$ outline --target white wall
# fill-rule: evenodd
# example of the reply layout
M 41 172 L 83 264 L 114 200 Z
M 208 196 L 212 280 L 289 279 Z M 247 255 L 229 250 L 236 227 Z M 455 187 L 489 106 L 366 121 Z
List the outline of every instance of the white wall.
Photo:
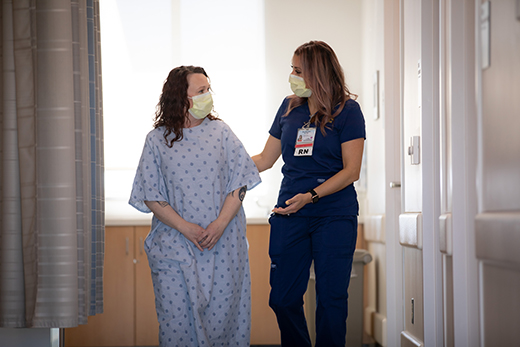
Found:
M 388 117 L 400 117 L 391 113 L 385 115 L 384 64 L 384 39 L 385 35 L 384 26 L 384 0 L 366 0 L 362 2 L 363 48 L 363 63 L 362 67 L 363 79 L 363 103 L 367 132 L 367 137 L 365 149 L 367 181 L 367 187 L 363 209 L 364 235 L 368 249 L 374 260 L 366 266 L 367 305 L 364 315 L 364 327 L 366 332 L 373 337 L 380 345 L 386 345 L 386 319 L 387 315 L 386 298 L 386 253 L 384 219 L 386 211 L 385 196 L 387 187 L 385 183 L 386 179 L 385 169 L 386 163 L 385 152 L 385 125 Z
M 518 327 L 520 319 L 520 256 L 518 250 L 520 246 L 520 139 L 518 135 L 520 128 L 520 104 L 517 99 L 520 86 L 520 20 L 519 16 L 520 6 L 519 1 L 491 1 L 488 43 L 482 47 L 489 47 L 490 65 L 483 69 L 478 69 L 481 85 L 479 99 L 479 113 L 478 122 L 479 132 L 477 188 L 478 192 L 478 212 L 475 223 L 476 256 L 479 261 L 479 301 L 481 346 L 498 346 L 519 344 L 520 334 Z M 477 6 L 485 2 L 478 0 Z
M 210 78 L 214 95 L 215 110 L 239 137 L 250 154 L 261 150 L 265 125 L 265 80 L 263 0 L 221 0 L 217 2 L 209 0 L 156 0 L 148 2 L 146 6 L 135 0 L 105 0 L 100 3 L 101 11 L 101 50 L 102 54 L 105 140 L 106 220 L 109 225 L 148 224 L 152 215 L 140 213 L 128 205 L 132 183 L 146 134 L 152 129 L 154 114 L 164 81 L 172 68 L 182 65 L 196 65 L 204 67 Z M 244 203 L 248 216 L 267 217 L 267 209 L 259 210 L 253 200 L 264 189 L 260 187 L 248 194 Z
M 385 156 L 385 126 L 386 118 L 396 116 L 392 114 L 385 115 L 384 108 L 384 45 L 384 4 L 382 0 L 365 0 L 363 4 L 363 62 L 362 67 L 363 89 L 361 93 L 367 131 L 367 138 L 365 152 L 367 163 L 367 182 L 370 186 L 366 196 L 366 215 L 385 214 Z M 374 92 L 375 72 L 379 70 L 379 96 Z M 379 97 L 379 114 L 378 119 L 374 104 L 374 97 Z

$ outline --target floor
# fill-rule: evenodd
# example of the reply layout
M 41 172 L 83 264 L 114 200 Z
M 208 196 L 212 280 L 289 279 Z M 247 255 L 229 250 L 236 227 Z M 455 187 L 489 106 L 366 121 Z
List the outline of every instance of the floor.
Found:
M 279 345 L 252 345 L 249 347 L 282 347 Z M 368 343 L 370 344 L 363 344 L 362 347 L 378 347 L 379 345 L 372 343 Z M 157 346 L 135 346 L 138 347 L 159 347 Z

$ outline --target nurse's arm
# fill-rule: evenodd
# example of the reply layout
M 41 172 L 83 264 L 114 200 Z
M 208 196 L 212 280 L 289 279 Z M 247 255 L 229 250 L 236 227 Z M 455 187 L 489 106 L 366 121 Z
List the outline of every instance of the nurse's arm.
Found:
M 341 147 L 342 151 L 343 169 L 319 186 L 314 189 L 320 197 L 326 196 L 334 193 L 348 186 L 358 180 L 359 178 L 361 168 L 364 145 L 364 138 L 359 138 L 342 143 Z M 311 194 L 308 192 L 309 198 Z
M 341 147 L 342 151 L 343 169 L 320 185 L 314 188 L 319 197 L 323 197 L 334 193 L 346 187 L 359 179 L 363 153 L 364 143 L 364 138 L 359 138 L 342 143 Z M 286 201 L 287 207 L 285 208 L 277 208 L 273 209 L 273 212 L 281 214 L 288 214 L 295 213 L 304 206 L 312 201 L 311 193 L 304 192 L 296 195 L 292 198 Z
M 143 201 L 146 205 L 160 221 L 174 229 L 179 231 L 201 251 L 204 251 L 200 243 L 203 241 L 206 236 L 204 233 L 205 229 L 196 224 L 188 222 L 181 217 L 166 201 Z
M 259 171 L 260 172 L 264 171 L 272 167 L 277 160 L 281 154 L 281 141 L 269 134 L 269 137 L 262 152 L 259 154 L 252 157 L 253 160 Z
M 217 219 L 211 223 L 209 225 L 206 229 L 206 233 L 207 237 L 201 242 L 201 246 L 210 250 L 214 247 L 222 235 L 224 231 L 230 222 L 237 214 L 241 206 L 247 190 L 247 186 L 244 186 L 228 194 Z

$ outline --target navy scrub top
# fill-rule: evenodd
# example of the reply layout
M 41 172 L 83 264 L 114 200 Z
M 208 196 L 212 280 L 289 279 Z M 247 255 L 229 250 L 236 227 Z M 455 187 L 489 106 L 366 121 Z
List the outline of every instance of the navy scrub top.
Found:
M 289 98 L 285 98 L 277 113 L 269 133 L 274 137 L 281 140 L 281 147 L 284 164 L 282 168 L 283 177 L 276 206 L 286 207 L 285 201 L 299 193 L 303 193 L 318 186 L 341 170 L 343 166 L 341 150 L 341 143 L 360 138 L 366 138 L 364 117 L 359 105 L 355 100 L 349 99 L 340 114 L 334 118 L 333 122 L 328 125 L 325 137 L 322 133 L 320 128 L 317 128 L 312 156 L 294 156 L 295 146 L 298 131 L 310 118 L 310 111 L 307 103 L 293 109 L 289 115 L 283 117 L 289 104 Z M 353 184 L 335 193 L 321 198 L 316 204 L 307 204 L 294 215 L 317 217 L 324 216 L 334 216 L 357 215 L 359 210 L 356 191 Z

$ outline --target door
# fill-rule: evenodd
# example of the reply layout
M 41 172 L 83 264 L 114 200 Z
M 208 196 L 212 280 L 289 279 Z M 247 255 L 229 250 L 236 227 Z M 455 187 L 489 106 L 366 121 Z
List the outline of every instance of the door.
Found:
M 479 288 L 479 302 L 481 346 L 495 346 L 518 345 L 520 338 L 520 295 L 520 192 L 520 104 L 517 97 L 520 85 L 520 1 L 477 1 L 479 15 L 476 27 L 479 38 L 480 63 L 478 67 L 479 75 L 479 123 L 478 167 L 477 184 L 479 188 L 478 203 L 478 213 L 475 220 L 476 256 L 478 260 Z
M 439 42 L 440 54 L 439 70 L 440 86 L 439 104 L 440 110 L 440 125 L 439 140 L 440 162 L 440 204 L 439 231 L 439 251 L 441 252 L 442 264 L 442 299 L 443 311 L 442 315 L 443 327 L 443 346 L 448 347 L 454 347 L 453 285 L 452 210 L 452 135 L 451 126 L 453 105 L 452 100 L 452 61 L 458 58 L 453 55 L 454 50 L 452 36 L 456 23 L 451 23 L 454 19 L 453 12 L 453 3 L 449 0 L 441 0 L 439 21 L 440 29 L 440 38 Z
M 439 111 L 439 1 L 429 1 L 401 0 L 401 56 L 402 76 L 401 81 L 402 103 L 402 154 L 404 159 L 402 163 L 402 212 L 399 218 L 399 233 L 400 243 L 403 247 L 403 264 L 404 329 L 401 333 L 401 346 L 433 346 L 442 345 L 442 280 L 442 259 L 439 247 L 440 185 L 440 174 L 439 135 L 440 130 Z
M 423 284 L 422 221 L 422 177 L 421 138 L 422 111 L 421 106 L 423 66 L 421 60 L 421 1 L 403 0 L 401 4 L 401 43 L 402 83 L 401 87 L 402 95 L 402 154 L 403 158 L 402 167 L 402 212 L 399 218 L 399 235 L 400 243 L 403 247 L 402 268 L 403 266 L 404 329 L 401 333 L 401 346 L 423 346 L 424 336 L 423 311 Z
M 401 164 L 403 159 L 401 145 L 401 107 L 402 103 L 401 94 L 401 55 L 400 44 L 401 38 L 400 25 L 401 15 L 400 11 L 401 5 L 401 0 L 384 1 L 384 62 L 382 103 L 383 107 L 385 146 L 384 152 L 385 164 L 384 170 L 385 174 L 385 213 L 384 218 L 386 265 L 386 328 L 379 343 L 384 346 L 400 346 L 401 334 L 404 330 L 403 272 L 403 248 L 399 241 L 399 216 L 402 210 L 402 183 Z

